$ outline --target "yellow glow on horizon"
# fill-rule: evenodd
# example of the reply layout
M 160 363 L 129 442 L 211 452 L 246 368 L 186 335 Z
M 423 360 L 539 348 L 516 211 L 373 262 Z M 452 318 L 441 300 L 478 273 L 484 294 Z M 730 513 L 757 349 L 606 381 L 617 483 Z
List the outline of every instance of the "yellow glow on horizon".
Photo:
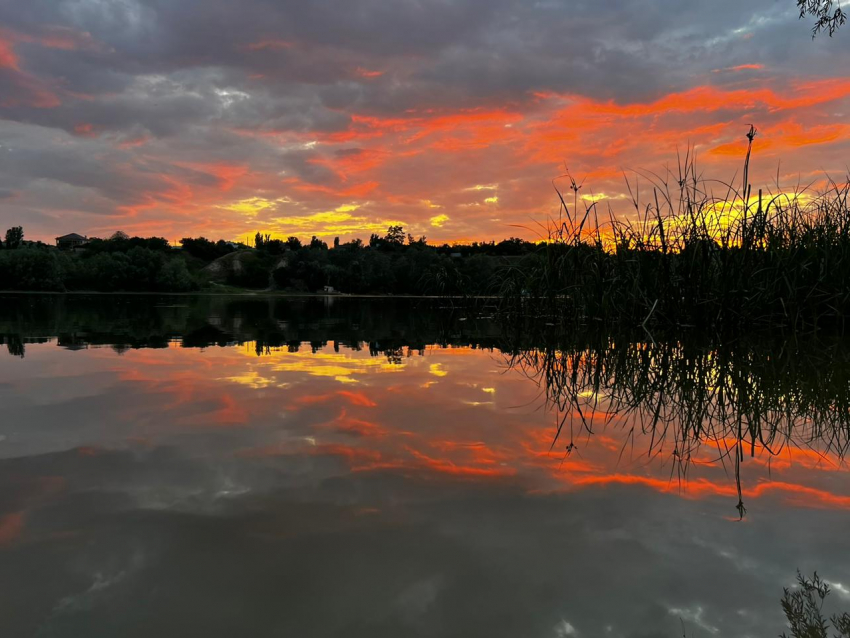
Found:
M 496 204 L 500 201 L 498 196 L 493 196 L 485 199 L 484 202 L 490 204 Z
M 385 232 L 390 225 L 406 225 L 402 221 L 390 219 L 371 220 L 365 216 L 351 214 L 361 209 L 362 205 L 351 203 L 338 206 L 334 210 L 317 212 L 311 214 L 282 217 L 276 217 L 271 220 L 273 226 L 262 232 L 270 234 L 274 239 L 283 239 L 293 234 L 308 235 L 313 235 L 320 238 L 356 234 L 365 235 Z

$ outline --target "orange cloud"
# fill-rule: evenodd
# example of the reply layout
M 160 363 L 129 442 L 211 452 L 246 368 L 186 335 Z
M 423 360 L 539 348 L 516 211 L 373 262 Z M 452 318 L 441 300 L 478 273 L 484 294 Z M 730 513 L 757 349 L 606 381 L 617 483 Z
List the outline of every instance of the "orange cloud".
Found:
M 773 129 L 767 129 L 765 133 L 776 139 L 780 146 L 796 147 L 819 144 L 824 144 L 848 138 L 850 134 L 850 125 L 842 123 L 819 125 L 805 127 L 794 121 L 790 121 Z
M 840 79 L 790 83 L 781 94 L 767 87 L 733 90 L 726 90 L 710 86 L 700 86 L 683 92 L 670 94 L 653 102 L 618 105 L 612 101 L 601 103 L 582 98 L 572 98 L 577 100 L 580 112 L 621 116 L 656 116 L 677 111 L 686 113 L 707 112 L 722 110 L 751 110 L 759 106 L 772 110 L 790 109 L 820 104 L 839 99 L 850 95 L 850 80 Z
M 373 79 L 384 75 L 384 71 L 370 70 L 359 67 L 355 70 L 355 74 L 360 77 L 368 79 Z
M 354 198 L 358 199 L 365 198 L 371 195 L 380 185 L 377 181 L 372 180 L 342 188 L 337 188 L 304 182 L 296 178 L 288 178 L 283 182 L 293 187 L 296 190 L 303 193 L 316 193 L 325 194 L 337 199 Z
M 471 109 L 452 113 L 426 112 L 398 118 L 381 118 L 356 114 L 351 117 L 352 125 L 348 131 L 354 134 L 354 140 L 362 137 L 366 139 L 391 134 L 406 134 L 402 139 L 403 143 L 410 144 L 437 134 L 453 133 L 447 145 L 457 149 L 465 141 L 467 146 L 485 146 L 509 135 L 508 128 L 524 119 L 521 113 L 503 109 Z
M 336 173 L 338 178 L 344 181 L 353 176 L 375 170 L 394 158 L 399 158 L 400 154 L 378 149 L 361 149 L 354 153 L 348 153 L 331 157 L 317 157 L 310 160 L 312 164 L 324 166 Z
M 215 163 L 211 164 L 199 163 L 182 163 L 177 165 L 211 175 L 217 179 L 219 191 L 228 192 L 243 178 L 249 173 L 249 166 L 245 165 L 233 165 L 225 163 Z

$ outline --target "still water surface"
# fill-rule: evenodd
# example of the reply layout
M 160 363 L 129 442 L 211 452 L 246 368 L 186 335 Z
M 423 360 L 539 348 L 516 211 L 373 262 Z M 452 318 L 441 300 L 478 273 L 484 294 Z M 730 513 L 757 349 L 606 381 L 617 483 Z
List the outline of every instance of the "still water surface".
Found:
M 453 313 L 436 302 L 336 299 L 0 296 L 0 443 L 0 635 L 19 637 L 282 636 L 633 637 L 688 636 L 776 636 L 785 628 L 778 599 L 799 570 L 819 573 L 832 583 L 834 604 L 850 609 L 850 478 L 842 461 L 842 443 L 812 434 L 811 408 L 795 424 L 809 434 L 759 441 L 716 428 L 697 446 L 681 435 L 672 418 L 690 413 L 650 404 L 615 413 L 616 383 L 553 388 L 553 374 L 528 349 L 506 353 L 498 331 L 485 317 Z M 800 403 L 811 398 L 799 380 L 776 400 Z M 668 421 L 665 428 L 634 425 L 659 413 Z M 569 392 L 584 405 L 552 404 Z M 848 377 L 830 378 L 846 399 Z M 737 473 L 747 511 L 740 520 Z M 847 407 L 827 397 L 825 412 Z M 578 369 L 588 366 L 586 353 L 576 360 Z M 662 359 L 663 372 L 676 365 Z

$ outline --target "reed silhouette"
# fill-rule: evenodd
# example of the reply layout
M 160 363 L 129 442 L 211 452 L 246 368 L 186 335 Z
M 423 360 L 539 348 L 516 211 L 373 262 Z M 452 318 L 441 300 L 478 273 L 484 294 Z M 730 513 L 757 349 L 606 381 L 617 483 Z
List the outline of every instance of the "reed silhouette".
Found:
M 679 157 L 675 168 L 660 174 L 642 171 L 626 179 L 633 209 L 630 215 L 600 210 L 600 202 L 582 198 L 584 185 L 567 172 L 568 193 L 555 182 L 560 208 L 558 216 L 537 228 L 547 241 L 545 249 L 501 273 L 502 313 L 511 323 L 533 317 L 536 321 L 556 324 L 572 331 L 575 325 L 644 326 L 705 330 L 727 334 L 769 328 L 844 331 L 850 307 L 850 184 L 827 179 L 821 192 L 799 185 L 787 190 L 777 180 L 771 189 L 754 190 L 749 180 L 755 128 L 747 131 L 742 175 L 726 182 L 703 177 L 692 149 Z

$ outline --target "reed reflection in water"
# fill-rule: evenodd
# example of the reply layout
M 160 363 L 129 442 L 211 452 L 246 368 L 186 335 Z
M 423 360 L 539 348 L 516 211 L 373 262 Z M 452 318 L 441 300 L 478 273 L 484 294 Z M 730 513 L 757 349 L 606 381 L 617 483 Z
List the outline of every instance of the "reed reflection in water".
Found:
M 622 453 L 635 446 L 636 434 L 642 434 L 639 453 L 670 460 L 671 475 L 685 480 L 692 466 L 707 462 L 721 463 L 732 471 L 738 496 L 737 510 L 742 519 L 745 513 L 742 466 L 748 457 L 766 456 L 769 464 L 772 458 L 802 450 L 819 456 L 825 464 L 842 462 L 850 445 L 850 348 L 846 341 L 785 341 L 769 343 L 695 344 L 679 341 L 634 341 L 627 339 L 604 338 L 592 343 L 575 341 L 555 347 L 516 350 L 506 355 L 508 365 L 529 377 L 543 389 L 547 406 L 559 416 L 551 447 L 563 446 L 565 459 L 577 452 L 580 440 L 612 426 L 621 433 Z

